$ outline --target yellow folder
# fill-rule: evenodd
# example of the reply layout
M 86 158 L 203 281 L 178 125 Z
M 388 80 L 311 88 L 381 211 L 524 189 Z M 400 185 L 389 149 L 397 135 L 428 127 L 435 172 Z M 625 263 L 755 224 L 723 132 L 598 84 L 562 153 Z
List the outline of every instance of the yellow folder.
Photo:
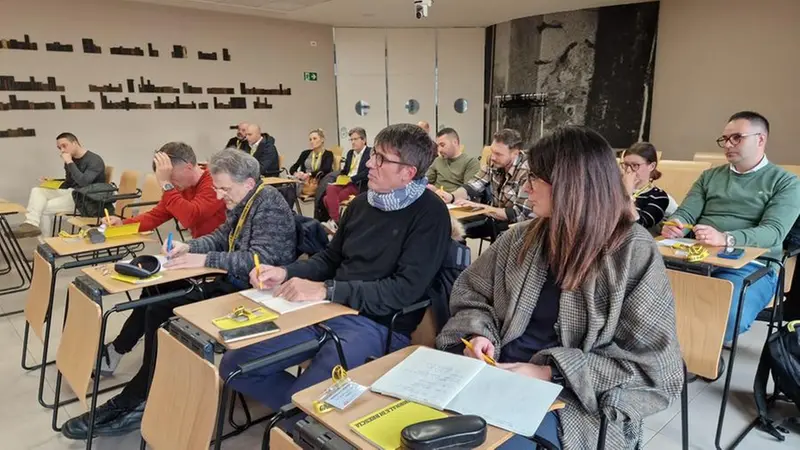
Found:
M 272 321 L 278 318 L 278 315 L 270 310 L 260 307 L 256 307 L 249 311 L 238 317 L 235 317 L 231 314 L 226 315 L 212 320 L 212 323 L 221 330 L 231 330 L 268 321 Z
M 110 238 L 127 236 L 137 234 L 139 231 L 140 223 L 130 223 L 132 224 L 127 224 L 115 226 L 110 226 L 106 227 L 104 234 L 106 238 Z
M 39 187 L 47 189 L 53 189 L 55 190 L 60 189 L 61 185 L 65 182 L 63 180 L 47 179 L 45 179 L 40 185 Z
M 351 181 L 350 177 L 346 175 L 338 175 L 334 183 L 336 185 L 344 186 L 350 183 Z
M 361 418 L 349 424 L 353 430 L 377 447 L 384 450 L 395 450 L 401 448 L 401 431 L 407 426 L 430 420 L 440 419 L 447 417 L 445 413 L 423 405 L 403 400 L 401 400 Z
M 110 277 L 116 280 L 132 284 L 142 284 L 146 283 L 160 279 L 163 276 L 159 273 L 146 278 L 139 278 L 131 276 L 121 274 L 114 272 Z

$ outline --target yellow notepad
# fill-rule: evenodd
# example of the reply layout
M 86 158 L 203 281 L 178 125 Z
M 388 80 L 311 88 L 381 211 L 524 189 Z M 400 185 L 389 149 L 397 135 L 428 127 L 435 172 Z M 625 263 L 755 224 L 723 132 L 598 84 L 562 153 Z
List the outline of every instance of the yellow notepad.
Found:
M 140 223 L 132 223 L 128 224 L 114 226 L 110 226 L 106 227 L 104 234 L 106 238 L 110 238 L 126 236 L 137 234 L 139 231 Z
M 141 284 L 151 282 L 159 279 L 163 276 L 160 274 L 156 274 L 146 278 L 139 278 L 131 276 L 120 274 L 115 272 L 111 276 L 111 278 L 120 281 L 132 284 Z
M 346 175 L 338 175 L 334 183 L 335 185 L 339 185 L 344 186 L 350 183 L 351 181 L 350 177 Z
M 257 307 L 249 311 L 249 314 L 244 315 L 239 318 L 235 318 L 230 314 L 211 320 L 213 321 L 211 322 L 221 330 L 230 330 L 239 328 L 277 319 L 279 315 L 265 308 Z
M 430 420 L 445 418 L 447 414 L 426 406 L 404 400 L 400 400 L 380 410 L 376 411 L 349 424 L 353 430 L 378 448 L 386 450 L 395 450 L 401 448 L 401 431 L 407 426 Z
M 39 187 L 47 189 L 55 189 L 53 190 L 59 189 L 64 182 L 63 180 L 47 179 L 45 179 L 40 185 Z

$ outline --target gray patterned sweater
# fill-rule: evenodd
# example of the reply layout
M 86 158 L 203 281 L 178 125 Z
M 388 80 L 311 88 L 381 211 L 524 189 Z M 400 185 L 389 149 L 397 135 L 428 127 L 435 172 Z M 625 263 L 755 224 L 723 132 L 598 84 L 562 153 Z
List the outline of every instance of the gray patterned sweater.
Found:
M 530 362 L 543 365 L 552 358 L 565 378 L 565 388 L 560 396 L 568 406 L 559 412 L 562 432 L 561 440 L 564 450 L 597 448 L 601 408 L 609 419 L 606 449 L 628 449 L 641 447 L 642 419 L 666 408 L 681 393 L 683 376 L 682 359 L 676 333 L 674 300 L 662 259 L 650 234 L 639 225 L 633 225 L 620 249 L 603 257 L 597 279 L 585 281 L 577 291 L 562 291 L 558 319 L 555 326 L 561 346 L 538 352 Z M 495 358 L 499 357 L 500 349 L 524 333 L 546 278 L 548 266 L 538 245 L 528 252 L 522 264 L 517 260 L 523 246 L 527 222 L 507 232 L 458 278 L 452 292 L 450 306 L 452 316 L 437 339 L 437 346 L 443 348 L 457 344 L 460 338 L 470 335 L 481 335 L 492 341 L 496 348 Z
M 235 228 L 246 204 L 255 192 L 255 188 L 232 210 L 227 211 L 225 222 L 212 233 L 189 242 L 191 253 L 207 254 L 206 267 L 225 269 L 230 276 L 249 284 L 249 273 L 254 267 L 254 253 L 258 253 L 261 264 L 280 266 L 288 264 L 296 260 L 296 237 L 294 216 L 286 201 L 278 191 L 270 186 L 266 186 L 258 195 L 251 207 L 240 234 L 234 243 L 234 248 L 230 252 L 228 246 L 228 238 Z

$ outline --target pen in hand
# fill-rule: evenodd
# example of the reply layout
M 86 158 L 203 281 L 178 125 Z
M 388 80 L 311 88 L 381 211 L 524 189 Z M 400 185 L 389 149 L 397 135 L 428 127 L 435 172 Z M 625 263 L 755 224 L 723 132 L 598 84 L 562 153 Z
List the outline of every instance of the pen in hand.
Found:
M 260 276 L 260 263 L 259 258 L 257 253 L 254 253 L 254 264 L 255 262 L 256 273 L 257 277 Z M 263 291 L 263 286 L 261 281 L 259 277 L 258 284 L 259 284 L 258 288 Z
M 488 355 L 484 354 L 480 354 L 485 362 L 493 366 L 496 366 L 496 362 L 493 358 Z M 461 339 L 461 340 L 467 348 L 477 355 L 474 348 L 470 342 L 462 338 Z
M 167 255 L 166 256 L 169 261 L 170 257 L 170 254 L 173 248 L 173 233 L 169 232 L 167 239 L 166 247 L 167 251 Z

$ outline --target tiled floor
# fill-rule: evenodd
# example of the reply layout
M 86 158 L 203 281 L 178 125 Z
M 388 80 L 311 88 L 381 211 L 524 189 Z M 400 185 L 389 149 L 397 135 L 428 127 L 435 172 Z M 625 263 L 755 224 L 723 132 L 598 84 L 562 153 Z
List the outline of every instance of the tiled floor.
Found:
M 21 314 L 0 319 L 0 396 L 0 435 L 3 439 L 0 448 L 14 450 L 34 450 L 81 449 L 85 443 L 65 439 L 62 435 L 51 430 L 51 411 L 43 408 L 37 403 L 38 372 L 25 372 L 20 367 L 20 362 L 24 319 Z M 753 379 L 765 333 L 765 326 L 757 323 L 750 332 L 742 336 L 732 383 L 732 394 L 726 414 L 723 443 L 729 443 L 734 435 L 745 427 L 754 415 L 754 406 L 751 392 Z M 689 386 L 690 404 L 689 419 L 690 443 L 691 449 L 713 449 L 716 424 L 724 378 L 710 384 L 698 380 Z M 681 444 L 680 403 L 676 401 L 670 408 L 645 420 L 645 448 L 649 450 L 666 450 L 679 449 Z M 761 432 L 753 430 L 739 448 L 773 450 L 800 448 L 800 430 L 793 430 L 783 444 Z M 260 448 L 263 426 L 256 426 L 243 434 L 224 442 L 225 449 L 247 449 Z M 103 385 L 126 380 L 134 373 L 141 359 L 142 344 L 124 358 L 113 380 L 103 380 Z M 94 448 L 100 450 L 115 449 L 138 449 L 139 433 L 132 433 L 124 437 L 96 439 Z M 66 285 L 77 275 L 77 271 L 65 271 L 59 276 L 54 317 L 57 322 L 62 320 Z M 0 297 L 0 310 L 9 311 L 21 308 L 28 292 Z M 52 366 L 47 369 L 44 396 L 49 403 L 54 398 L 55 370 Z M 59 410 L 59 423 L 82 412 L 79 404 L 71 404 Z M 41 343 L 34 337 L 29 347 L 28 358 L 32 365 L 41 355 Z M 124 321 L 124 316 L 112 317 L 109 327 L 109 335 L 114 337 Z M 50 354 L 54 356 L 60 332 L 56 328 Z M 124 301 L 125 297 L 110 297 L 110 303 Z M 787 404 L 780 409 L 788 414 L 793 411 Z M 61 395 L 72 396 L 67 387 Z M 36 243 L 24 243 L 28 250 Z M 150 251 L 157 252 L 157 246 L 151 246 Z M 109 397 L 101 396 L 101 401 Z

